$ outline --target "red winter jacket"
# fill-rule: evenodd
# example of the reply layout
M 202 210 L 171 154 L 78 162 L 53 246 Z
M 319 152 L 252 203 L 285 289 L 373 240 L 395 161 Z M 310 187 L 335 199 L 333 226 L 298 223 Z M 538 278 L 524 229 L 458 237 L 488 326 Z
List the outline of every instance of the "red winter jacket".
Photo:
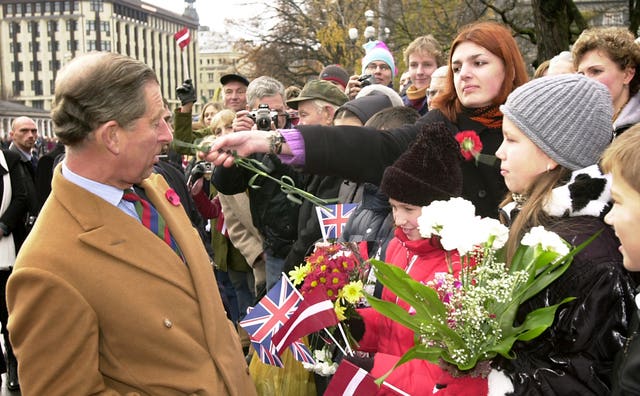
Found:
M 365 332 L 360 343 L 360 351 L 375 352 L 374 364 L 371 374 L 377 378 L 388 372 L 406 351 L 414 346 L 414 332 L 384 316 L 371 308 L 359 309 L 365 324 Z M 395 369 L 385 382 L 412 396 L 425 395 L 432 395 L 435 384 L 449 383 L 448 392 L 444 389 L 437 394 L 487 395 L 487 384 L 485 379 L 453 379 L 443 370 L 439 366 L 423 360 L 412 360 Z M 428 238 L 410 242 L 400 228 L 396 228 L 394 237 L 389 244 L 385 261 L 404 269 L 413 279 L 425 283 L 433 279 L 436 272 L 448 272 L 445 252 L 439 244 L 435 246 Z M 411 313 L 411 307 L 385 287 L 382 293 L 382 300 L 394 302 Z M 455 275 L 460 271 L 458 252 L 450 252 Z M 380 395 L 401 395 L 384 384 L 378 393 Z M 464 388 L 460 393 L 454 392 L 454 386 Z

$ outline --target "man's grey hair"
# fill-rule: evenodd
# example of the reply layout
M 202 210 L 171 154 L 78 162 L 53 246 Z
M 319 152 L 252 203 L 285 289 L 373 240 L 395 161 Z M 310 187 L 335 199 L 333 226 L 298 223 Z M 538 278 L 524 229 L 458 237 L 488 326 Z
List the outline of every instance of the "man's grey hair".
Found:
M 113 120 L 124 128 L 128 128 L 146 113 L 145 88 L 149 82 L 159 83 L 153 69 L 142 62 L 126 56 L 108 52 L 93 52 L 76 57 L 57 76 L 52 111 L 52 118 L 56 135 L 63 144 L 72 146 L 81 143 L 100 125 Z
M 274 78 L 267 76 L 262 76 L 253 80 L 249 85 L 246 93 L 248 106 L 250 110 L 255 110 L 257 106 L 257 102 L 263 98 L 277 95 L 280 94 L 284 101 L 285 93 L 285 88 L 283 84 Z

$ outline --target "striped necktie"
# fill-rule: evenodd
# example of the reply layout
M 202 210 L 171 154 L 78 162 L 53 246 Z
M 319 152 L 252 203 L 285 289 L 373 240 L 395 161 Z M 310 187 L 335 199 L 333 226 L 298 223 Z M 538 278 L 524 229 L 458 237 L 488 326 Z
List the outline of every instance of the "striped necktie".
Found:
M 146 200 L 141 197 L 132 189 L 124 190 L 123 200 L 133 203 L 137 213 L 143 225 L 168 244 L 180 257 L 184 259 L 178 246 L 170 233 L 169 229 L 164 219 L 156 209 Z

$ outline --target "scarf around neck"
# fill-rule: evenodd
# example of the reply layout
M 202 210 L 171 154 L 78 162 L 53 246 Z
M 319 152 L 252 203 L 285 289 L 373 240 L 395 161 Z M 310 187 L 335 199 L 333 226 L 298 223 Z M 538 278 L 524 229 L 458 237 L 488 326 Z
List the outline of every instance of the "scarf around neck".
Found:
M 427 88 L 426 87 L 421 89 L 416 88 L 414 85 L 411 85 L 406 91 L 407 98 L 410 100 L 415 101 L 421 100 L 425 98 L 426 96 L 426 92 Z
M 569 180 L 566 184 L 554 188 L 543 206 L 543 210 L 548 216 L 561 217 L 590 216 L 603 218 L 611 207 L 611 174 L 603 174 L 597 164 L 579 170 L 573 171 Z M 523 202 L 512 201 L 501 209 L 502 213 L 511 221 L 518 211 Z
M 503 115 L 499 108 L 498 104 L 480 108 L 463 108 L 463 112 L 471 119 L 489 128 L 498 129 L 502 127 L 502 123 Z

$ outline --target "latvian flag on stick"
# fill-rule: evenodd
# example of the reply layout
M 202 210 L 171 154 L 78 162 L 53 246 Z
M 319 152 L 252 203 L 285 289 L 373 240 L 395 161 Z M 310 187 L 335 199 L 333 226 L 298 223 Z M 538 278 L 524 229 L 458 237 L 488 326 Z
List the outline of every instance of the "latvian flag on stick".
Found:
M 185 27 L 184 28 L 177 32 L 174 36 L 176 42 L 181 49 L 182 51 L 190 42 L 190 33 L 189 28 Z
M 280 354 L 292 343 L 305 336 L 322 329 L 336 325 L 339 321 L 336 315 L 333 304 L 327 297 L 326 291 L 322 287 L 318 286 L 311 291 L 305 294 L 303 300 L 288 321 L 273 335 L 272 340 L 276 350 Z
M 335 373 L 325 392 L 325 395 L 360 396 L 366 396 L 375 395 L 379 390 L 374 381 L 374 377 L 369 374 L 368 372 L 345 359 L 343 359 Z

